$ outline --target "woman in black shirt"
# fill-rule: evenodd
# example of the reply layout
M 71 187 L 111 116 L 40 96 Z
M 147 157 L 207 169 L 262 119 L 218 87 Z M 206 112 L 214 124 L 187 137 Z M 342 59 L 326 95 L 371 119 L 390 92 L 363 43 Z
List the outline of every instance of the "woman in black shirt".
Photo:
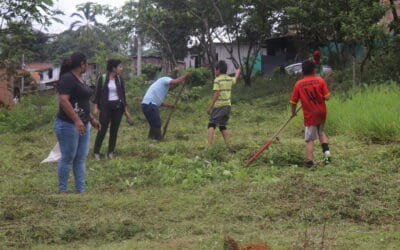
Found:
M 78 193 L 84 192 L 85 186 L 85 162 L 89 151 L 90 133 L 89 121 L 95 128 L 100 129 L 100 123 L 91 117 L 90 112 L 90 98 L 92 91 L 82 78 L 82 74 L 86 72 L 87 66 L 86 57 L 82 53 L 76 52 L 71 55 L 70 59 L 64 60 L 61 66 L 59 82 L 57 87 L 59 104 L 59 109 L 54 126 L 57 138 L 60 146 L 61 154 L 61 158 L 58 163 L 58 177 L 59 183 L 58 188 L 60 193 L 66 193 L 68 188 L 69 168 L 72 165 L 75 182 L 75 188 Z

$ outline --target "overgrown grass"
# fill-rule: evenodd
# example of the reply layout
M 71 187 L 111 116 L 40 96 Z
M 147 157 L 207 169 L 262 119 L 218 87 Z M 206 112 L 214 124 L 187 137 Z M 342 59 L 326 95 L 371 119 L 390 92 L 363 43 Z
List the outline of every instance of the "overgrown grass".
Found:
M 365 142 L 383 143 L 388 142 L 397 142 L 400 138 L 400 111 L 398 107 L 400 106 L 400 100 L 398 97 L 400 94 L 400 88 L 398 84 L 391 82 L 385 84 L 369 86 L 365 86 L 361 89 L 352 90 L 344 93 L 340 92 L 338 93 L 332 92 L 332 98 L 327 102 L 328 114 L 326 128 L 328 135 L 345 135 L 350 138 L 356 140 L 361 140 Z M 303 121 L 301 115 L 293 121 L 295 127 L 300 130 L 303 125 Z
M 280 82 L 273 79 L 266 81 L 258 81 L 250 88 L 236 86 L 233 95 L 232 115 L 229 126 L 232 136 L 229 148 L 224 145 L 220 135 L 216 133 L 214 146 L 208 150 L 206 140 L 208 116 L 206 110 L 212 94 L 211 85 L 200 87 L 192 94 L 189 89 L 172 117 L 165 142 L 147 141 L 147 124 L 141 112 L 139 103 L 130 99 L 130 108 L 136 120 L 133 128 L 123 122 L 120 129 L 115 159 L 96 161 L 90 155 L 87 162 L 87 193 L 80 195 L 74 194 L 62 195 L 56 194 L 57 176 L 56 164 L 38 164 L 55 144 L 52 122 L 57 108 L 53 96 L 36 96 L 7 113 L 7 119 L 15 124 L 22 120 L 35 123 L 33 130 L 15 130 L 10 126 L 4 126 L 0 138 L 0 248 L 65 249 L 75 248 L 88 249 L 222 249 L 224 234 L 230 235 L 241 243 L 252 242 L 266 242 L 275 249 L 298 249 L 305 246 L 309 249 L 396 249 L 400 242 L 398 233 L 400 216 L 399 185 L 400 146 L 392 138 L 399 138 L 399 132 L 390 131 L 386 134 L 373 126 L 367 129 L 373 133 L 354 134 L 355 129 L 362 131 L 364 125 L 381 118 L 373 116 L 377 113 L 387 115 L 396 104 L 393 100 L 398 87 L 393 85 L 369 88 L 361 92 L 347 93 L 347 99 L 342 99 L 342 93 L 333 93 L 333 99 L 328 102 L 329 118 L 327 125 L 334 162 L 330 165 L 309 169 L 301 167 L 304 156 L 304 143 L 302 139 L 302 116 L 298 116 L 269 148 L 248 169 L 241 166 L 289 116 L 288 103 L 290 92 L 290 78 L 280 88 L 275 85 Z M 36 97 L 43 103 L 41 116 L 50 117 L 47 122 L 36 123 L 37 117 L 21 115 L 37 103 Z M 365 112 L 369 112 L 372 118 L 361 123 L 347 113 L 366 105 Z M 161 108 L 164 120 L 170 110 Z M 370 104 L 376 99 L 383 104 L 378 106 Z M 316 147 L 316 158 L 322 157 L 320 150 Z M 397 121 L 398 114 L 385 122 Z M 353 128 L 343 122 L 345 115 Z M 173 101 L 176 96 L 170 95 L 169 102 Z M 376 138 L 384 139 L 375 144 Z M 108 145 L 106 137 L 103 149 Z M 73 176 L 69 188 L 73 187 Z M 93 131 L 92 144 L 95 136 Z
M 9 132 L 20 132 L 31 131 L 46 125 L 54 119 L 56 111 L 58 107 L 56 103 L 56 98 L 51 98 L 54 96 L 50 93 L 46 93 L 44 94 L 37 94 L 33 96 L 23 97 L 19 105 L 16 105 L 12 110 L 0 109 L 0 133 Z
M 329 104 L 329 117 L 328 121 L 336 134 L 340 133 L 348 136 L 354 139 L 358 139 L 375 142 L 394 141 L 399 140 L 400 130 L 400 99 L 398 98 L 400 94 L 400 88 L 395 82 L 387 85 L 367 86 L 361 91 L 353 91 L 350 97 L 345 99 L 340 98 L 334 98 Z

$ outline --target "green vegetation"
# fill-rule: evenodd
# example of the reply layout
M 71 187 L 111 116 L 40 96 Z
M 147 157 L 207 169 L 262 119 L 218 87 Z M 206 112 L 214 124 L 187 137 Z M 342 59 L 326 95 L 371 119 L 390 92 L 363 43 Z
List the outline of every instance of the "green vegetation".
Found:
M 365 87 L 363 91 L 333 92 L 333 98 L 328 103 L 329 117 L 326 131 L 330 136 L 333 164 L 326 166 L 320 165 L 314 169 L 303 168 L 304 144 L 302 137 L 302 116 L 298 116 L 269 148 L 246 170 L 241 165 L 289 117 L 288 100 L 293 80 L 281 76 L 270 80 L 260 79 L 255 81 L 252 88 L 236 85 L 233 94 L 233 107 L 230 128 L 232 139 L 230 147 L 226 148 L 221 137 L 217 134 L 213 148 L 206 149 L 207 106 L 211 97 L 211 85 L 197 86 L 187 90 L 171 121 L 166 140 L 160 143 L 147 140 L 147 124 L 141 112 L 137 98 L 147 86 L 128 83 L 131 110 L 136 119 L 133 128 L 123 122 L 120 131 L 115 159 L 96 161 L 90 155 L 87 164 L 87 193 L 80 195 L 75 194 L 61 195 L 56 193 L 57 169 L 55 164 L 39 164 L 54 145 L 53 118 L 57 108 L 54 95 L 26 97 L 15 109 L 0 111 L 0 248 L 65 249 L 75 248 L 88 249 L 223 249 L 223 235 L 230 235 L 240 243 L 253 242 L 266 242 L 275 249 L 320 249 L 396 249 L 400 243 L 399 229 L 400 211 L 399 193 L 400 137 L 399 125 L 400 88 L 394 83 L 382 84 L 378 87 Z M 315 153 L 317 160 L 323 156 L 317 146 Z M 162 109 L 163 118 L 168 115 L 168 110 Z

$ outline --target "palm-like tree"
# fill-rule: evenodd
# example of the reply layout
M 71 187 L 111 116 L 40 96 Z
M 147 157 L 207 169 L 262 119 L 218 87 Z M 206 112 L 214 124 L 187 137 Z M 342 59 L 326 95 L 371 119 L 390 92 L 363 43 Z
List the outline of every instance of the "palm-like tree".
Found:
M 96 17 L 99 15 L 103 14 L 103 8 L 101 5 L 91 2 L 85 2 L 87 3 L 80 4 L 76 6 L 77 12 L 72 13 L 70 17 L 76 17 L 80 19 L 75 21 L 70 25 L 70 29 L 73 30 L 76 28 L 77 31 L 81 31 L 83 30 L 87 32 L 89 32 L 89 30 L 97 29 L 101 27 L 102 25 L 97 21 Z
M 87 2 L 76 6 L 77 11 L 70 15 L 76 19 L 70 26 L 70 30 L 75 33 L 76 38 L 77 36 L 79 46 L 78 49 L 82 51 L 86 51 L 88 57 L 94 55 L 93 48 L 97 47 L 99 41 L 98 37 L 103 31 L 104 25 L 102 25 L 97 21 L 97 17 L 102 14 L 103 14 L 104 10 L 103 6 L 92 2 Z

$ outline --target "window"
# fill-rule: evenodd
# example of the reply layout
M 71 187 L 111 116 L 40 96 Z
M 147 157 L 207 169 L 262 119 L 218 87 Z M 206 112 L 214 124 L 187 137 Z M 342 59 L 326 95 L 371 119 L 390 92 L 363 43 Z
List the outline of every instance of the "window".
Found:
M 51 67 L 48 71 L 48 75 L 49 79 L 52 79 L 53 77 L 53 70 Z

